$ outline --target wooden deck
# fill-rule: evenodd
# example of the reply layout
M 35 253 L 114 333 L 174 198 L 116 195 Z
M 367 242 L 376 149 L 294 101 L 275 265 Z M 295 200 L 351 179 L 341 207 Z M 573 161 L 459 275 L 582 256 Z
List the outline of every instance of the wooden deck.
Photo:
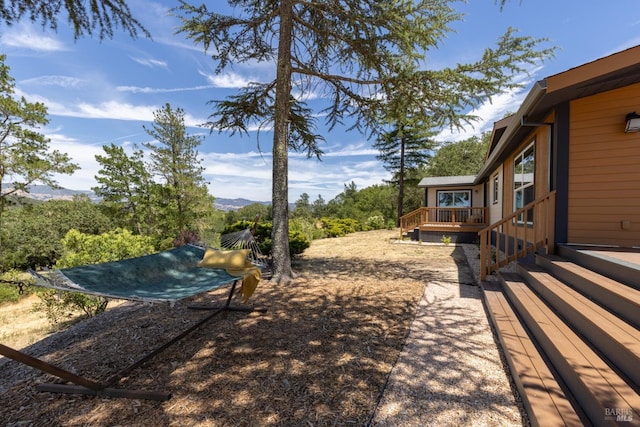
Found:
M 640 301 L 640 291 L 633 286 L 594 271 L 591 262 L 602 270 L 603 256 L 607 256 L 608 269 L 615 270 L 621 263 L 627 267 L 640 267 L 640 252 L 617 250 L 600 254 L 583 253 L 594 249 L 572 248 L 563 251 L 578 253 L 579 264 L 564 256 L 536 255 L 536 264 L 519 264 L 516 273 L 498 273 L 499 281 L 483 282 L 483 293 L 489 316 L 495 329 L 509 368 L 532 425 L 554 426 L 593 425 L 640 425 Z

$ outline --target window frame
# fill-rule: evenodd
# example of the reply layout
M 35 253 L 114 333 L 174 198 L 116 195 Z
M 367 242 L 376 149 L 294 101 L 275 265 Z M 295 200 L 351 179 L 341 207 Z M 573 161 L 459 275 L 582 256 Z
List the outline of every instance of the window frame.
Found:
M 535 150 L 535 138 L 513 157 L 513 212 L 514 212 L 535 200 L 535 159 L 536 155 Z M 531 151 L 531 171 L 528 172 L 523 169 L 517 170 L 519 165 L 527 165 L 529 156 L 529 151 Z M 527 212 L 526 224 L 532 227 L 534 220 L 533 215 L 533 211 Z M 524 213 L 519 215 L 514 221 L 519 225 L 525 225 Z M 531 178 L 529 182 L 524 177 L 531 172 Z M 531 200 L 528 200 L 527 195 L 528 193 Z M 521 206 L 517 205 L 520 199 Z M 517 179 L 519 174 L 520 180 Z

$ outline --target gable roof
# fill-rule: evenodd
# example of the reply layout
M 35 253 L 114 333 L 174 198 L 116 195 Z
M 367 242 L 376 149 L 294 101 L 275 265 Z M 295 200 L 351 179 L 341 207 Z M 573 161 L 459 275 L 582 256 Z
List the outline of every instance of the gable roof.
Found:
M 492 172 L 531 131 L 529 123 L 539 124 L 552 111 L 555 106 L 565 102 L 626 86 L 640 82 L 640 45 L 639 45 L 548 77 L 535 83 L 518 110 L 511 119 L 504 129 L 494 133 L 491 137 L 498 137 L 497 141 L 491 141 L 490 148 L 485 163 L 476 177 L 475 183 L 483 182 Z M 498 121 L 496 125 L 504 125 L 504 121 Z

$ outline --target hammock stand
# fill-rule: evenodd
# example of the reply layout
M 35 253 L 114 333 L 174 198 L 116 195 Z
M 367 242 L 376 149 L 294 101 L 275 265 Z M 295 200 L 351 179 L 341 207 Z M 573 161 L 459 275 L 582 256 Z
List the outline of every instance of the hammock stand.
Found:
M 266 312 L 266 308 L 260 308 L 231 305 L 232 297 L 241 278 L 228 275 L 224 270 L 199 268 L 193 265 L 202 258 L 204 248 L 188 245 L 184 247 L 147 256 L 109 263 L 91 265 L 62 270 L 59 277 L 52 279 L 30 271 L 39 286 L 130 300 L 157 302 L 165 301 L 171 303 L 177 300 L 232 284 L 224 306 L 187 306 L 192 309 L 211 310 L 209 314 L 181 333 L 110 377 L 103 383 L 78 375 L 25 353 L 0 344 L 0 354 L 73 384 L 39 384 L 35 387 L 38 391 L 47 392 L 165 401 L 171 399 L 171 393 L 158 391 L 121 389 L 113 387 L 117 382 L 164 350 L 185 337 L 219 314 L 228 311 L 252 312 L 253 311 Z M 108 294 L 98 289 L 101 281 L 95 280 L 86 288 L 79 286 L 68 279 L 77 273 L 80 277 L 90 273 L 114 274 L 119 270 L 125 276 L 120 285 L 128 284 L 127 272 L 132 276 L 140 273 L 140 265 L 152 265 L 156 267 L 152 272 L 156 279 L 160 289 L 128 289 L 134 294 L 127 297 L 125 288 L 116 286 L 114 292 Z M 189 291 L 189 286 L 175 286 L 177 276 L 185 275 L 195 281 L 197 286 Z M 181 263 L 183 267 L 180 272 L 175 270 Z M 111 277 L 108 281 L 118 281 Z M 104 285 L 102 289 L 106 289 L 109 285 Z

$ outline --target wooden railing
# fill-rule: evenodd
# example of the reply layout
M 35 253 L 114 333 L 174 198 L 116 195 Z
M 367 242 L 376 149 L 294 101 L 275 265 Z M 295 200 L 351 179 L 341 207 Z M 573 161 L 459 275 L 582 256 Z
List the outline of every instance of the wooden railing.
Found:
M 555 238 L 554 234 L 555 228 L 555 190 L 537 199 L 516 211 L 511 215 L 485 228 L 479 232 L 480 240 L 480 259 L 481 269 L 480 274 L 482 280 L 488 275 L 511 262 L 530 254 L 541 248 L 546 249 L 548 253 L 554 253 Z
M 463 224 L 474 225 L 481 225 L 486 224 L 486 216 L 487 208 L 481 207 L 449 208 L 451 207 L 422 207 L 405 215 L 400 218 L 400 231 L 401 235 L 405 232 L 425 224 L 440 225 L 459 225 Z

